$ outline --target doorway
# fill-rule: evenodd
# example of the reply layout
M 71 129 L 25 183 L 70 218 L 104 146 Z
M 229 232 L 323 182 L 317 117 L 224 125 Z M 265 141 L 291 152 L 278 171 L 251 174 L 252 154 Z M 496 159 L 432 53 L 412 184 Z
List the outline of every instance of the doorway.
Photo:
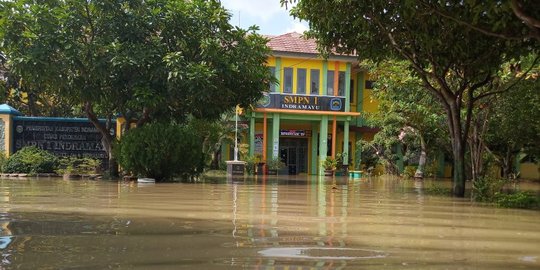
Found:
M 280 158 L 282 162 L 286 164 L 286 168 L 284 169 L 282 173 L 287 173 L 290 175 L 295 175 L 301 173 L 307 173 L 308 151 L 308 138 L 280 138 Z

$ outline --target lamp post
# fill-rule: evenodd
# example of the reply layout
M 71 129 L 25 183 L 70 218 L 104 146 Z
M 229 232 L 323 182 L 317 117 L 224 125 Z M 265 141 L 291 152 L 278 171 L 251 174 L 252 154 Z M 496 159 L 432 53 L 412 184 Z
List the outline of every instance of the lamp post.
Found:
M 238 160 L 238 110 L 239 110 L 238 106 L 236 106 L 235 111 L 235 134 L 234 155 L 234 160 L 226 161 L 227 165 L 227 176 L 244 176 L 245 162 L 241 161 Z

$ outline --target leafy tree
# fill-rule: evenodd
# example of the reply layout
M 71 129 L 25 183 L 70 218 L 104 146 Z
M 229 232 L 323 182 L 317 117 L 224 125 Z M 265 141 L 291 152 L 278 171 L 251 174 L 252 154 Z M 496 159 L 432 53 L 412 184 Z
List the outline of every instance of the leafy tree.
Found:
M 371 116 L 369 122 L 373 125 L 381 128 L 381 132 L 376 133 L 374 140 L 383 145 L 395 145 L 399 143 L 406 145 L 404 155 L 418 160 L 418 167 L 414 177 L 423 178 L 429 147 L 433 154 L 436 150 L 444 150 L 441 146 L 450 143 L 443 139 L 446 134 L 444 128 L 444 111 L 431 95 L 423 91 L 422 81 L 412 73 L 406 61 L 397 61 L 389 60 L 375 64 L 367 61 L 370 73 L 377 82 L 374 86 L 373 92 L 379 103 L 378 111 Z M 413 153 L 419 151 L 418 157 Z
M 309 36 L 317 38 L 320 49 L 327 54 L 334 50 L 338 53 L 358 53 L 359 57 L 371 59 L 375 61 L 391 58 L 406 60 L 414 72 L 421 80 L 425 90 L 435 98 L 444 110 L 452 144 L 452 151 L 454 162 L 453 195 L 463 197 L 465 190 L 465 151 L 474 109 L 482 99 L 500 92 L 507 91 L 512 84 L 497 77 L 501 65 L 522 55 L 531 53 L 533 41 L 506 40 L 491 36 L 479 35 L 477 31 L 463 26 L 459 23 L 437 15 L 430 6 L 436 6 L 450 14 L 459 14 L 460 18 L 479 20 L 487 20 L 495 23 L 494 18 L 470 10 L 464 1 L 428 1 L 429 5 L 413 1 L 326 1 L 302 0 L 290 11 L 293 15 L 309 22 L 310 28 Z M 285 0 L 281 3 L 291 2 Z M 519 76 L 516 81 L 524 76 Z
M 427 6 L 439 16 L 452 20 L 464 26 L 486 35 L 504 39 L 513 40 L 535 39 L 540 42 L 540 10 L 538 7 L 538 2 L 534 0 L 485 1 L 481 1 L 472 0 L 461 3 L 466 6 L 471 13 L 471 16 L 462 16 L 462 14 L 452 14 L 439 5 L 430 3 L 432 1 L 421 1 L 419 2 Z
M 138 127 L 154 120 L 174 119 L 180 122 L 185 121 L 189 115 L 199 118 L 217 118 L 225 111 L 239 104 L 245 106 L 256 101 L 266 87 L 270 74 L 265 65 L 266 58 L 269 51 L 265 44 L 267 40 L 254 32 L 255 28 L 245 30 L 229 25 L 230 14 L 221 6 L 220 1 L 150 0 L 88 1 L 66 0 L 38 1 L 18 0 L 11 2 L 0 2 L 1 17 L 0 36 L 11 72 L 20 77 L 26 84 L 66 99 L 69 104 L 78 104 L 102 135 L 104 145 L 113 160 L 112 149 L 114 138 L 109 131 L 112 127 L 112 120 L 117 113 L 122 114 L 130 123 L 136 118 Z M 108 119 L 105 125 L 98 122 L 98 116 Z M 109 162 L 111 171 L 115 168 L 114 162 Z
M 511 173 L 515 173 L 513 170 L 513 163 L 517 155 L 522 153 L 534 158 L 540 158 L 540 92 L 538 86 L 538 73 L 533 74 L 535 75 L 517 84 L 513 92 L 501 94 L 491 104 L 485 104 L 485 110 L 492 111 L 486 123 L 488 131 L 484 137 L 484 142 L 489 151 L 494 155 L 496 161 L 502 168 L 503 177 L 509 177 Z

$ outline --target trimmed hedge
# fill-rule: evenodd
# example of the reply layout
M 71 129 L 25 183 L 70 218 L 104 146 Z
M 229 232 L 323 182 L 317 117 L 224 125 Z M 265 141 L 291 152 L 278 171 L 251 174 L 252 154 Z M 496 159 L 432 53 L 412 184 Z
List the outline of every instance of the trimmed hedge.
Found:
M 140 177 L 150 177 L 156 179 L 156 181 L 171 180 L 175 177 L 181 176 L 185 178 L 199 174 L 202 172 L 204 161 L 202 150 L 202 140 L 192 127 L 172 124 L 152 123 L 139 128 L 129 130 L 117 146 L 115 152 L 120 165 L 122 169 Z

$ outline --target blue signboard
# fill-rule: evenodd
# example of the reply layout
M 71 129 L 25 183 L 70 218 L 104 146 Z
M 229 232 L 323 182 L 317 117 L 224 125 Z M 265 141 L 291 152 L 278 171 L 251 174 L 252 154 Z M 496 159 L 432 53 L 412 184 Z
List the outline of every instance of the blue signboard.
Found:
M 258 102 L 257 107 L 260 108 L 272 108 L 292 110 L 322 111 L 345 111 L 345 97 L 328 96 L 308 95 L 281 94 L 279 93 L 266 93 L 262 99 Z

